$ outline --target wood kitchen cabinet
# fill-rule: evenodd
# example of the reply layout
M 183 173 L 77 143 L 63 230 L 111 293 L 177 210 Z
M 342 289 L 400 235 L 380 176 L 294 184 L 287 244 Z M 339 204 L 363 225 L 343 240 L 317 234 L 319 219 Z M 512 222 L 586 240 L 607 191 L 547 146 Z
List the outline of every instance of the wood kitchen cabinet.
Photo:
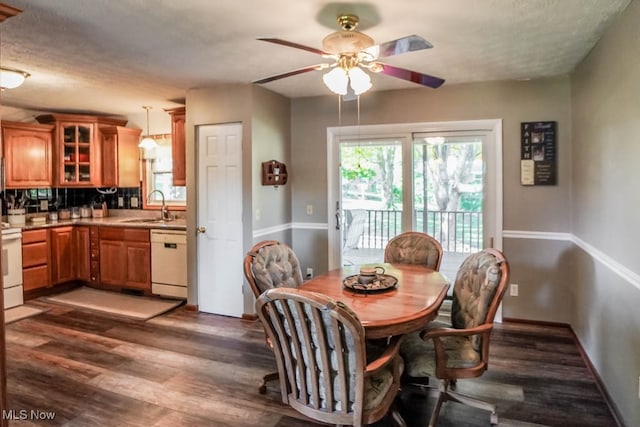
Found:
M 75 279 L 88 283 L 90 282 L 91 263 L 90 226 L 74 226 L 74 258 L 76 261 L 76 270 Z
M 51 115 L 42 115 L 35 118 L 40 123 L 53 124 L 55 128 L 53 166 L 54 174 L 54 185 L 61 187 L 90 187 L 101 186 L 102 172 L 102 164 L 99 133 L 99 125 L 123 126 L 127 124 L 127 120 L 114 119 L 105 117 L 63 114 L 55 114 Z
M 14 188 L 49 187 L 53 186 L 52 158 L 53 150 L 53 125 L 45 125 L 2 121 L 3 156 L 5 160 L 5 188 L 10 189 Z
M 107 127 L 100 127 L 101 141 L 102 169 L 101 186 L 118 187 L 138 187 L 140 184 L 140 172 L 139 149 L 138 144 L 140 140 L 141 129 L 128 128 L 120 126 L 109 126 Z
M 58 227 L 50 229 L 51 259 L 51 284 L 55 285 L 72 281 L 77 279 L 76 269 L 77 261 L 77 251 L 76 251 L 74 226 L 66 226 L 64 227 Z
M 22 235 L 23 280 L 23 287 L 24 291 L 28 291 L 52 286 L 51 285 L 50 266 L 49 229 L 36 229 L 34 230 L 23 230 Z
M 90 226 L 89 229 L 89 251 L 90 273 L 89 280 L 92 285 L 96 286 L 100 286 L 100 241 L 99 226 Z
M 185 152 L 186 146 L 186 136 L 185 132 L 186 116 L 186 107 L 181 107 L 176 109 L 166 110 L 171 116 L 172 122 L 172 138 L 173 186 L 186 186 L 186 156 Z
M 100 280 L 103 285 L 108 285 L 129 288 L 134 288 L 146 291 L 151 291 L 151 258 L 150 235 L 148 229 L 109 227 L 100 227 Z

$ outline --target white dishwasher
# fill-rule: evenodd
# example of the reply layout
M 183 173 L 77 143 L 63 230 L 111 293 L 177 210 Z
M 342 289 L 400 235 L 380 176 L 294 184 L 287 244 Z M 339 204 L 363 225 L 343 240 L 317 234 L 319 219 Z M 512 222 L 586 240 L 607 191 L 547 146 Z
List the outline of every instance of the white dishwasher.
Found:
M 152 293 L 159 295 L 178 298 L 187 298 L 187 273 L 186 266 L 187 262 L 186 235 L 186 231 L 174 230 L 152 229 L 150 233 L 151 247 L 151 268 Z

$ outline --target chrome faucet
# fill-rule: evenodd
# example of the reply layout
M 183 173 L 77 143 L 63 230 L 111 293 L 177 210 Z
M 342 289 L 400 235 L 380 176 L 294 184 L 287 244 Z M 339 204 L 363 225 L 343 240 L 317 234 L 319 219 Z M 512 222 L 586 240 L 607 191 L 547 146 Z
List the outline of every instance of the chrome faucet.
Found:
M 165 221 L 169 221 L 173 219 L 173 218 L 168 209 L 165 202 L 165 197 L 162 191 L 157 189 L 154 190 L 148 194 L 147 200 L 147 204 L 148 204 L 150 200 L 152 195 L 157 192 L 158 193 L 159 193 L 162 199 L 161 216 L 161 220 Z

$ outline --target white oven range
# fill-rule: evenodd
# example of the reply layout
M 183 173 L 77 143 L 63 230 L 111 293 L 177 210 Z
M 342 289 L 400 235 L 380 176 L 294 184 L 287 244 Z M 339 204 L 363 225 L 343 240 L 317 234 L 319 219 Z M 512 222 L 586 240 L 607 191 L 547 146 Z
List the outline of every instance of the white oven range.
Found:
M 3 226 L 1 231 L 2 243 L 2 265 L 4 300 L 4 309 L 15 307 L 23 304 L 22 256 L 21 228 L 6 228 Z

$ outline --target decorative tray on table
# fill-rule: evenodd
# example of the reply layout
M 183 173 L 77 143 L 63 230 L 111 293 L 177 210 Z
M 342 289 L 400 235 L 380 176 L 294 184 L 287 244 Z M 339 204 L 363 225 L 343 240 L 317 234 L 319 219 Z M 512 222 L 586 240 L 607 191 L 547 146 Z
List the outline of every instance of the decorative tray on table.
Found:
M 375 279 L 368 283 L 362 283 L 359 279 L 359 275 L 355 274 L 347 277 L 343 280 L 343 286 L 354 291 L 367 292 L 387 291 L 393 288 L 397 285 L 398 281 L 396 277 L 386 274 L 378 274 Z

